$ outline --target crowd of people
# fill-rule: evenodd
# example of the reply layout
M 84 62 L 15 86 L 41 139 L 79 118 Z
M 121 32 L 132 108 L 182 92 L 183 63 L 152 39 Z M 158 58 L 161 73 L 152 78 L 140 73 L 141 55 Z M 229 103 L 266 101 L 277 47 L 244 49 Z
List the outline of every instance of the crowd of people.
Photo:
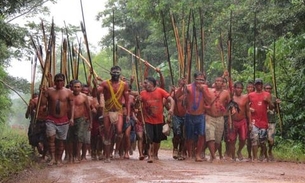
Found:
M 201 72 L 194 72 L 192 83 L 187 83 L 186 78 L 178 79 L 178 86 L 172 86 L 169 92 L 164 89 L 164 79 L 159 69 L 155 69 L 160 75 L 160 82 L 148 75 L 142 83 L 138 82 L 138 91 L 132 90 L 133 78 L 128 80 L 121 75 L 121 67 L 113 66 L 110 71 L 111 78 L 107 80 L 95 78 L 86 85 L 77 80 L 70 81 L 69 85 L 65 85 L 66 76 L 60 73 L 54 76 L 54 84 L 40 88 L 40 95 L 37 93 L 33 95 L 26 113 L 26 117 L 31 119 L 28 135 L 30 144 L 41 154 L 43 160 L 47 161 L 49 166 L 56 165 L 61 166 L 63 162 L 76 163 L 86 160 L 88 152 L 93 160 L 103 160 L 108 164 L 113 159 L 129 159 L 137 145 L 140 161 L 147 159 L 148 164 L 158 160 L 158 153 L 161 141 L 166 140 L 168 135 L 163 132 L 164 123 L 170 124 L 173 132 L 173 159 L 179 160 L 192 159 L 197 162 L 208 161 L 217 162 L 223 159 L 233 161 L 247 159 L 254 162 L 267 160 L 273 161 L 272 147 L 274 143 L 276 106 L 281 102 L 271 94 L 272 84 L 263 84 L 262 80 L 258 78 L 253 82 L 249 82 L 246 87 L 246 94 L 243 93 L 244 86 L 242 82 L 233 82 L 225 71 L 222 77 L 217 77 L 212 85 L 208 86 L 205 75 Z M 244 158 L 241 151 L 246 144 L 248 157 Z M 223 154 L 222 142 L 225 142 L 225 149 Z M 210 159 L 205 155 L 208 148 Z

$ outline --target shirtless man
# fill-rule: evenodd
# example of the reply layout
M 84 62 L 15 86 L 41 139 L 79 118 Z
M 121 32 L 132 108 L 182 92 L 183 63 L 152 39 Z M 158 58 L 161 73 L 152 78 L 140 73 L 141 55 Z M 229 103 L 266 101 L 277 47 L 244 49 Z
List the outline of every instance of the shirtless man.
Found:
M 268 153 L 269 157 L 268 160 L 270 161 L 274 161 L 274 157 L 272 151 L 274 143 L 275 132 L 276 124 L 276 111 L 277 110 L 268 108 L 267 114 L 268 116 Z M 273 105 L 276 107 L 274 108 L 278 107 L 277 104 L 278 106 L 281 102 L 281 100 L 272 95 L 272 85 L 268 83 L 264 85 L 264 91 L 265 91 L 271 94 Z
M 123 125 L 123 110 L 122 101 L 124 97 L 126 108 L 126 120 L 130 121 L 130 116 L 129 93 L 129 89 L 128 84 L 120 80 L 121 68 L 118 66 L 113 66 L 110 71 L 111 79 L 104 81 L 99 85 L 98 90 L 98 94 L 103 93 L 105 102 L 104 115 L 104 120 L 105 138 L 104 136 L 105 154 L 106 158 L 105 161 L 106 163 L 110 162 L 110 152 L 111 138 L 110 140 L 111 132 L 111 126 L 113 123 L 116 127 L 116 131 L 117 135 L 115 153 L 119 154 L 118 153 L 120 145 L 123 135 L 122 131 Z
M 89 101 L 91 116 L 92 114 L 92 125 L 91 132 L 88 131 L 87 135 L 91 135 L 90 136 L 90 143 L 86 143 L 86 146 L 83 146 L 82 151 L 82 159 L 84 159 L 86 154 L 86 148 L 88 151 L 90 147 L 91 151 L 91 156 L 92 160 L 97 160 L 97 156 L 99 152 L 98 144 L 99 142 L 99 125 L 98 116 L 99 118 L 97 111 L 98 113 L 99 104 L 97 98 L 89 95 L 90 93 L 88 85 L 83 85 L 82 90 L 81 92 L 87 95 Z M 89 114 L 87 114 L 87 119 L 89 118 Z M 88 136 L 86 138 L 86 140 L 89 140 Z
M 173 158 L 176 159 L 180 160 L 184 160 L 184 146 L 185 142 L 184 137 L 184 128 L 186 109 L 185 111 L 185 106 L 183 106 L 184 96 L 184 91 L 186 82 L 185 78 L 181 78 L 178 82 L 179 88 L 172 88 L 171 96 L 172 96 L 175 102 L 174 114 L 172 120 L 172 124 L 173 132 L 174 136 L 172 140 L 173 146 Z
M 201 155 L 205 140 L 205 125 L 206 127 L 205 118 L 206 105 L 210 103 L 211 96 L 210 96 L 207 85 L 205 85 L 205 78 L 204 74 L 200 72 L 196 72 L 193 76 L 194 78 L 194 82 L 186 86 L 185 91 L 185 104 L 186 108 L 185 127 L 186 146 L 188 158 L 191 158 L 193 153 L 192 150 L 194 141 L 196 136 L 198 136 L 197 145 L 196 143 L 195 162 L 202 162 L 203 160 L 201 157 Z
M 86 153 L 87 149 L 86 144 L 90 144 L 90 136 L 88 135 L 91 130 L 92 126 L 92 117 L 90 107 L 89 100 L 86 94 L 82 93 L 81 92 L 82 88 L 82 84 L 79 80 L 74 80 L 72 84 L 73 89 L 74 101 L 74 124 L 76 127 L 77 140 L 76 157 L 78 161 L 81 161 L 80 151 L 82 150 L 83 153 Z M 85 154 L 81 154 L 83 155 L 82 160 L 83 158 L 84 160 Z M 89 117 L 89 119 L 86 118 Z
M 241 152 L 247 138 L 247 119 L 249 119 L 250 121 L 251 113 L 249 109 L 249 104 L 248 95 L 242 95 L 243 88 L 243 84 L 240 82 L 236 82 L 234 85 L 234 90 L 233 101 L 237 103 L 240 111 L 233 114 L 232 115 L 233 127 L 234 131 L 231 136 L 230 134 L 228 137 L 229 147 L 229 154 L 234 161 L 235 159 L 235 145 L 237 137 L 237 134 L 239 137 L 239 147 L 237 151 L 237 155 L 239 160 L 243 159 Z
M 121 144 L 124 156 L 124 159 L 129 159 L 129 154 L 131 147 L 131 138 L 130 140 L 132 126 L 134 126 L 135 121 L 133 117 L 134 117 L 133 114 L 134 111 L 131 109 L 130 115 L 130 119 L 129 121 L 125 120 L 123 126 L 124 135 L 123 142 L 125 142 Z M 130 105 L 134 105 L 135 101 L 135 97 L 133 95 L 129 95 L 129 101 Z M 124 113 L 126 113 L 126 110 L 124 110 Z M 126 115 L 124 118 L 126 119 Z M 132 108 L 131 106 L 130 108 Z
M 55 87 L 50 87 L 42 92 L 47 99 L 48 103 L 48 115 L 46 118 L 46 130 L 51 158 L 49 165 L 52 165 L 56 163 L 60 166 L 62 165 L 62 156 L 64 148 L 64 140 L 66 140 L 68 130 L 70 125 L 74 125 L 74 97 L 71 90 L 64 87 L 65 81 L 65 76 L 61 73 L 54 75 L 54 79 Z M 57 140 L 55 145 L 55 139 Z M 68 116 L 69 113 L 71 116 Z M 70 117 L 70 121 L 69 118 Z
M 211 100 L 210 109 L 209 107 L 206 111 L 207 115 L 206 116 L 206 140 L 209 150 L 210 150 L 211 158 L 212 163 L 215 159 L 216 161 L 215 149 L 219 149 L 221 142 L 224 130 L 224 116 L 227 112 L 226 107 L 230 99 L 230 96 L 228 91 L 223 89 L 223 83 L 224 81 L 222 77 L 217 77 L 215 80 L 215 88 L 211 88 L 210 90 Z
M 267 158 L 266 146 L 267 138 L 268 121 L 267 112 L 268 108 L 272 110 L 274 107 L 274 103 L 272 102 L 271 95 L 270 93 L 263 91 L 263 81 L 260 79 L 256 79 L 254 85 L 255 83 L 255 87 L 256 91 L 252 92 L 248 95 L 250 103 L 251 117 L 250 128 L 252 128 L 251 134 L 252 146 L 253 158 L 253 162 L 257 162 L 257 157 L 258 147 L 260 146 L 262 150 L 262 155 L 263 155 Z
M 25 117 L 28 118 L 30 117 L 30 123 L 28 133 L 29 140 L 30 146 L 31 144 L 34 150 L 36 146 L 38 151 L 42 156 L 42 159 L 45 160 L 47 151 L 47 149 L 46 128 L 45 121 L 47 114 L 46 104 L 47 104 L 46 98 L 42 97 L 41 104 L 40 102 L 40 107 L 37 109 L 38 97 L 38 93 L 33 93 L 33 98 L 29 100 L 29 105 L 26 112 Z M 34 121 L 37 110 L 38 112 L 37 116 L 36 121 Z

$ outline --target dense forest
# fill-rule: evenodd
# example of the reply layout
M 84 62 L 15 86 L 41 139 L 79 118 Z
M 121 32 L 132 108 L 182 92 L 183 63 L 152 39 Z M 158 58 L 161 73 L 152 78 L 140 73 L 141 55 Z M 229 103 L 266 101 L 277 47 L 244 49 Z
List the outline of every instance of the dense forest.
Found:
M 204 0 L 200 1 L 180 0 L 157 1 L 153 0 L 109 0 L 104 11 L 100 12 L 96 17 L 103 27 L 109 28 L 109 34 L 100 41 L 100 45 L 103 49 L 98 53 L 92 53 L 93 59 L 93 65 L 97 73 L 103 77 L 108 77 L 107 70 L 113 63 L 118 64 L 124 69 L 123 74 L 128 77 L 133 74 L 133 58 L 117 46 L 120 45 L 139 54 L 152 65 L 160 68 L 166 79 L 167 89 L 171 83 L 171 77 L 175 83 L 180 77 L 187 74 L 188 68 L 192 72 L 199 69 L 205 73 L 209 82 L 213 82 L 214 77 L 221 75 L 228 67 L 228 62 L 232 59 L 232 77 L 234 81 L 241 81 L 245 83 L 258 77 L 263 79 L 265 83 L 273 83 L 275 95 L 281 99 L 280 114 L 278 129 L 278 137 L 304 143 L 305 139 L 305 115 L 303 94 L 305 90 L 305 68 L 304 64 L 305 54 L 303 53 L 305 45 L 305 2 L 301 0 L 230 0 L 226 1 L 220 0 Z M 39 22 L 29 22 L 24 26 L 12 24 L 12 20 L 24 16 L 33 16 L 39 13 L 47 14 L 48 9 L 42 5 L 48 1 L 28 0 L 15 0 L 0 2 L 0 77 L 1 81 L 0 106 L 0 117 L 1 125 L 5 125 L 12 110 L 12 102 L 9 98 L 10 90 L 3 82 L 8 84 L 19 92 L 26 94 L 30 94 L 30 82 L 10 76 L 4 69 L 9 66 L 11 59 L 18 59 L 22 62 L 26 56 L 30 57 L 35 53 L 28 35 L 39 28 Z M 73 39 L 74 31 L 81 28 L 79 26 L 69 27 L 71 39 Z M 61 38 L 61 28 L 55 28 L 56 34 Z M 49 28 L 51 23 L 50 19 L 45 24 Z M 171 75 L 169 64 L 169 59 L 173 71 Z M 156 75 L 151 68 L 149 73 Z M 56 62 L 60 62 L 60 53 Z M 99 65 L 103 65 L 106 69 L 101 69 Z M 39 39 L 43 36 L 36 35 Z M 113 58 L 113 50 L 116 56 Z M 57 47 L 60 47 L 60 40 Z

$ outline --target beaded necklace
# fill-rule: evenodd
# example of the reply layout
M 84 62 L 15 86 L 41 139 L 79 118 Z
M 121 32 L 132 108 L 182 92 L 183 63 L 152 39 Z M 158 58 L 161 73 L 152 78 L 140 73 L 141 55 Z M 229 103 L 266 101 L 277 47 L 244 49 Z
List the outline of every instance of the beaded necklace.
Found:
M 202 98 L 202 93 L 201 91 L 199 95 L 199 99 L 196 103 L 196 93 L 195 89 L 196 87 L 194 82 L 192 85 L 192 90 L 194 97 L 194 101 L 192 107 L 193 110 L 196 111 L 198 109 L 200 102 Z
M 217 95 L 217 90 L 214 91 L 215 97 L 215 107 L 217 110 L 217 112 L 224 112 L 225 110 L 224 106 L 223 105 L 219 105 L 219 101 L 220 95 L 222 91 L 222 89 Z

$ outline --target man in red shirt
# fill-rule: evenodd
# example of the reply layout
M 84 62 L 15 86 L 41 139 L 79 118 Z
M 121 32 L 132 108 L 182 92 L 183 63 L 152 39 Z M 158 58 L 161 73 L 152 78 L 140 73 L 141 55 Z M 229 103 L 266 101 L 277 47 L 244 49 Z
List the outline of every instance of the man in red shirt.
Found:
M 163 99 L 166 99 L 170 104 L 170 108 L 168 113 L 171 117 L 173 115 L 174 107 L 174 101 L 170 94 L 164 90 L 156 86 L 156 80 L 152 77 L 147 77 L 144 81 L 144 86 L 143 84 L 144 90 L 140 93 L 141 99 L 143 103 L 143 111 L 145 124 L 145 128 L 148 142 L 149 146 L 149 154 L 148 163 L 153 163 L 152 156 L 156 159 L 158 159 L 157 154 L 158 156 L 158 151 L 160 147 L 160 143 L 164 134 L 162 133 L 163 121 L 164 121 L 163 116 Z
M 262 152 L 267 158 L 266 147 L 267 134 L 268 124 L 268 120 L 267 113 L 268 107 L 272 109 L 274 106 L 272 102 L 270 93 L 263 91 L 263 81 L 260 79 L 256 79 L 254 85 L 255 83 L 255 92 L 253 92 L 249 93 L 248 97 L 249 97 L 251 116 L 252 120 L 249 125 L 252 126 L 251 137 L 252 141 L 253 161 L 256 162 L 257 158 L 258 146 L 262 147 Z

